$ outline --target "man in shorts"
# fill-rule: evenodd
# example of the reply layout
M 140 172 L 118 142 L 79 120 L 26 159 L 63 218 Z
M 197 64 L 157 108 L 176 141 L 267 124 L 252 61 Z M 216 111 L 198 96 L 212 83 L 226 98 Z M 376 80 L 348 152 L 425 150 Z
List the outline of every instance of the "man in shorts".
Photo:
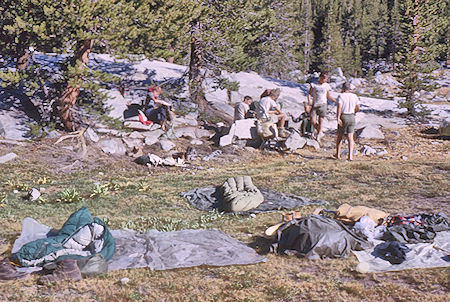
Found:
M 286 119 L 285 115 L 278 106 L 276 102 L 280 94 L 281 90 L 279 88 L 268 90 L 267 97 L 265 92 L 262 96 L 259 102 L 258 107 L 256 114 L 258 119 L 263 119 L 270 120 L 278 125 L 278 130 L 280 137 L 284 138 L 288 137 L 290 133 L 285 129 L 285 123 Z
M 311 114 L 311 121 L 317 131 L 316 139 L 319 143 L 323 135 L 323 121 L 326 116 L 327 110 L 327 99 L 335 103 L 337 101 L 330 95 L 331 87 L 327 82 L 328 80 L 328 73 L 322 72 L 319 77 L 319 83 L 317 84 L 312 83 L 307 96 L 307 103 L 305 107 Z
M 342 87 L 342 93 L 338 96 L 337 101 L 337 111 L 338 133 L 336 144 L 336 151 L 335 158 L 340 160 L 340 156 L 341 142 L 344 134 L 347 134 L 349 151 L 348 156 L 348 160 L 353 160 L 354 140 L 355 118 L 355 114 L 359 111 L 360 107 L 359 103 L 359 99 L 356 94 L 350 92 L 350 82 L 345 82 Z

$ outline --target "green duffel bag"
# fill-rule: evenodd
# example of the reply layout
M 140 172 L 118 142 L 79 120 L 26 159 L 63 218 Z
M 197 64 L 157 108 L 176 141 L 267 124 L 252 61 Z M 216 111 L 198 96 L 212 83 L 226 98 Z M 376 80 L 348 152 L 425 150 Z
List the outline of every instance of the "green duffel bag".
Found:
M 241 212 L 256 208 L 264 201 L 264 197 L 257 187 L 253 184 L 251 178 L 248 176 L 236 176 L 238 177 L 228 178 L 227 181 L 221 186 L 222 200 L 222 205 L 221 210 L 229 212 Z

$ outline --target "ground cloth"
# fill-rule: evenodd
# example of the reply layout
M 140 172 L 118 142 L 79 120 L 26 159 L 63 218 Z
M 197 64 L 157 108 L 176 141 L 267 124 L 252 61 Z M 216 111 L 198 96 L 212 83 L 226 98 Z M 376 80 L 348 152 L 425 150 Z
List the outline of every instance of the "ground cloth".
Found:
M 215 229 L 209 230 L 186 230 L 171 232 L 162 232 L 151 230 L 143 234 L 130 230 L 112 230 L 111 232 L 116 242 L 116 252 L 108 264 L 108 271 L 132 268 L 147 267 L 153 270 L 161 270 L 185 267 L 190 267 L 203 265 L 218 266 L 246 264 L 252 264 L 267 261 L 264 257 L 257 254 L 252 248 L 220 231 Z M 51 228 L 42 224 L 31 218 L 24 218 L 22 225 L 22 235 L 15 241 L 12 252 L 17 252 L 24 244 L 37 239 L 46 237 Z M 18 268 L 19 271 L 31 272 L 42 269 L 39 266 L 29 268 Z
M 450 231 L 443 231 L 437 233 L 433 243 L 406 244 L 412 250 L 406 253 L 406 260 L 400 264 L 392 264 L 388 261 L 381 258 L 377 253 L 375 248 L 359 251 L 353 251 L 353 252 L 361 263 L 366 262 L 369 266 L 369 272 L 397 271 L 406 269 L 419 268 L 446 267 L 450 267 Z M 376 244 L 382 244 L 384 241 L 375 240 Z
M 241 212 L 241 214 L 257 213 L 280 210 L 287 210 L 296 208 L 301 206 L 312 205 L 322 205 L 327 204 L 327 202 L 318 200 L 312 200 L 308 198 L 298 196 L 291 194 L 285 194 L 280 192 L 262 189 L 260 190 L 264 197 L 264 202 L 255 208 L 245 212 Z M 220 195 L 219 190 L 213 187 L 207 188 L 197 188 L 186 192 L 180 193 L 181 196 L 187 198 L 190 204 L 199 210 L 208 211 L 220 208 Z

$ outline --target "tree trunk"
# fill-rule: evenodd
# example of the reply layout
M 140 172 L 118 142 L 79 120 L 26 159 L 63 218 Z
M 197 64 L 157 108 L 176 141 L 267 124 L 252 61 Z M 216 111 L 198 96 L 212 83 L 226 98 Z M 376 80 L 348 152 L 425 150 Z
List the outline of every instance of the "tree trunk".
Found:
M 172 56 L 168 58 L 167 61 L 169 63 L 174 63 L 174 57 Z M 169 50 L 170 52 L 174 52 L 175 50 L 173 46 L 171 46 L 173 45 L 169 46 Z
M 27 34 L 25 33 L 21 33 L 19 37 L 19 42 L 17 45 L 16 49 L 17 55 L 16 68 L 21 71 L 26 70 L 29 64 L 30 55 L 26 48 L 27 44 Z
M 205 100 L 202 84 L 203 86 L 203 79 L 201 74 L 201 70 L 203 61 L 202 52 L 202 41 L 199 35 L 201 24 L 197 19 L 191 23 L 191 43 L 190 47 L 191 49 L 189 69 L 189 77 L 191 88 L 191 96 L 194 102 L 199 105 L 200 110 L 205 111 L 206 109 L 206 98 Z
M 81 85 L 79 84 L 73 85 L 68 83 L 59 100 L 58 109 L 58 115 L 66 130 L 69 131 L 75 131 L 76 129 L 74 124 L 73 117 L 71 109 L 75 104 L 78 96 L 80 92 Z M 93 44 L 93 40 L 82 40 L 77 43 L 77 50 L 71 63 L 75 66 L 79 66 L 80 69 L 84 69 L 87 65 L 89 60 L 89 54 L 91 50 Z M 83 81 L 80 77 L 76 82 Z

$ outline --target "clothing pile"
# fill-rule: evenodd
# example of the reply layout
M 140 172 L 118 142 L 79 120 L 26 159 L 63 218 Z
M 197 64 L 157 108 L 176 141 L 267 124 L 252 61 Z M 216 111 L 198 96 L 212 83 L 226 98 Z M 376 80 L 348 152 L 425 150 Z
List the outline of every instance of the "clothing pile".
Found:
M 343 203 L 335 212 L 319 208 L 311 215 L 292 219 L 284 223 L 280 223 L 268 229 L 265 234 L 269 236 L 276 233 L 276 240 L 272 247 L 272 251 L 279 254 L 293 254 L 310 259 L 337 258 L 343 258 L 348 256 L 351 250 L 360 261 L 367 263 L 369 272 L 396 270 L 419 267 L 435 267 L 450 266 L 450 232 L 449 221 L 445 214 L 441 213 L 436 214 L 392 215 L 380 210 L 363 206 L 351 206 Z

